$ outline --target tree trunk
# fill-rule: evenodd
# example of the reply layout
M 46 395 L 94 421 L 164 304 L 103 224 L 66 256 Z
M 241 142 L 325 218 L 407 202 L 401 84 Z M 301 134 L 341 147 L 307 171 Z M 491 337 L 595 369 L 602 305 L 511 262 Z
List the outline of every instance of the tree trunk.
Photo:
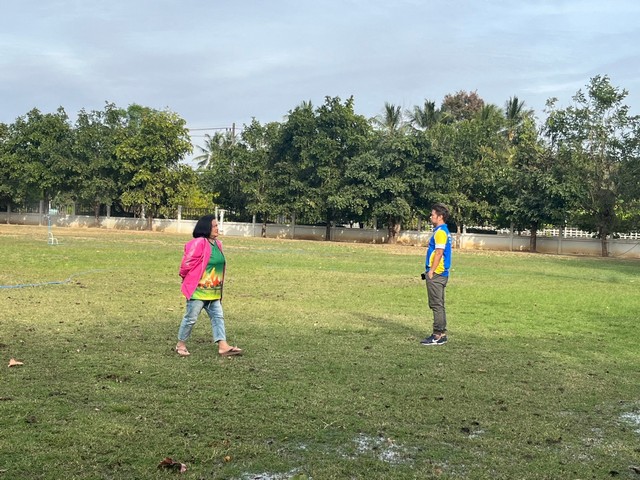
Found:
M 94 202 L 94 207 L 95 221 L 97 222 L 99 218 L 100 206 L 100 204 L 96 202 L 95 204 Z
M 531 226 L 530 235 L 530 245 L 529 249 L 531 253 L 537 253 L 537 233 L 538 229 L 537 225 L 533 225 Z
M 326 222 L 325 241 L 330 241 L 331 239 L 331 220 L 328 218 L 327 217 Z
M 294 212 L 292 213 L 291 224 L 291 239 L 295 239 L 296 218 L 296 212 Z
M 601 253 L 602 257 L 607 257 L 609 256 L 608 247 L 608 234 L 606 230 L 604 229 L 600 229 L 601 247 Z
M 388 237 L 387 244 L 397 244 L 397 238 L 400 232 L 401 224 L 394 219 L 389 217 L 388 224 Z

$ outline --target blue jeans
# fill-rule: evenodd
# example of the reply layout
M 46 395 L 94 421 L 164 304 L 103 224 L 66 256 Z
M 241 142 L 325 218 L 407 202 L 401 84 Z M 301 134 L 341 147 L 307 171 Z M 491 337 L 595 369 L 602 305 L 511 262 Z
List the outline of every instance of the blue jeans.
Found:
M 220 300 L 196 300 L 192 299 L 186 301 L 186 312 L 181 323 L 178 334 L 178 340 L 184 342 L 190 337 L 192 329 L 195 324 L 202 309 L 204 309 L 210 318 L 213 332 L 213 341 L 216 343 L 222 340 L 226 340 L 226 336 L 223 311 Z

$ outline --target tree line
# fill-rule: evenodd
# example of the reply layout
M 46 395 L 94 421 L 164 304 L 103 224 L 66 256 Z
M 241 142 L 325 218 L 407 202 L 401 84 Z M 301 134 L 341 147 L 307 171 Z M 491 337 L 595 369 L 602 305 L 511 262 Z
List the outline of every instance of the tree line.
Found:
M 97 217 L 101 205 L 113 205 L 121 211 L 139 215 L 143 208 L 150 219 L 175 211 L 176 207 L 190 198 L 197 183 L 197 176 L 193 169 L 180 162 L 193 149 L 185 121 L 173 112 L 156 110 L 134 104 L 123 110 L 108 102 L 102 111 L 80 111 L 73 126 L 62 106 L 54 113 L 43 113 L 35 108 L 9 125 L 0 124 L 0 206 L 19 205 L 41 200 L 59 203 L 76 202 L 92 206 Z
M 613 234 L 636 230 L 640 225 L 640 187 L 638 183 L 640 162 L 640 117 L 631 115 L 624 101 L 629 92 L 611 85 L 607 76 L 596 76 L 574 96 L 571 107 L 557 108 L 557 98 L 547 101 L 546 118 L 540 125 L 518 97 L 508 98 L 503 108 L 485 102 L 474 92 L 459 92 L 445 96 L 439 107 L 432 100 L 407 111 L 388 103 L 380 115 L 370 120 L 354 112 L 354 99 L 327 98 L 318 108 L 306 101 L 290 111 L 285 121 L 262 124 L 254 119 L 237 139 L 227 134 L 210 135 L 199 157 L 201 186 L 229 210 L 258 216 L 265 222 L 277 214 L 286 214 L 298 222 L 331 224 L 351 222 L 385 225 L 393 243 L 401 227 L 416 217 L 428 218 L 432 203 L 441 202 L 449 205 L 458 233 L 464 225 L 490 225 L 531 231 L 531 250 L 535 252 L 536 232 L 547 225 L 575 225 L 602 238 L 602 252 L 606 255 L 606 242 Z
M 629 92 L 612 85 L 607 76 L 596 76 L 573 96 L 571 106 L 559 109 L 557 98 L 549 100 L 541 123 L 517 96 L 509 98 L 503 107 L 486 103 L 473 91 L 446 95 L 439 106 L 429 100 L 409 110 L 387 103 L 379 116 L 369 119 L 355 112 L 353 98 L 326 97 L 319 107 L 305 101 L 291 110 L 282 122 L 261 123 L 255 119 L 236 136 L 230 132 L 207 135 L 195 170 L 180 161 L 193 150 L 185 122 L 177 114 L 133 105 L 124 110 L 108 103 L 103 111 L 81 112 L 73 126 L 62 108 L 50 115 L 33 110 L 10 125 L 0 125 L 0 203 L 17 203 L 36 198 L 72 200 L 91 203 L 96 209 L 105 204 L 136 211 L 144 208 L 148 216 L 167 216 L 179 204 L 219 205 L 239 217 L 260 218 L 265 232 L 267 222 L 284 215 L 297 223 L 333 225 L 352 222 L 387 227 L 389 242 L 394 242 L 402 226 L 428 216 L 432 204 L 439 201 L 449 205 L 457 232 L 465 225 L 490 225 L 531 231 L 531 250 L 535 252 L 536 232 L 547 225 L 573 225 L 601 237 L 604 256 L 608 237 L 640 228 L 640 116 L 631 115 L 624 101 Z

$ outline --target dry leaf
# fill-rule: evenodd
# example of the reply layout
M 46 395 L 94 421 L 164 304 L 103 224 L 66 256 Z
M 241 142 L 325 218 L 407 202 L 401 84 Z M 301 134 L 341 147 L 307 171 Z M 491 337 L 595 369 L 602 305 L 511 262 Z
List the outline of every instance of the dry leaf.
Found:
M 162 468 L 171 470 L 175 471 L 179 471 L 179 473 L 184 473 L 187 469 L 186 465 L 176 461 L 169 457 L 165 457 L 160 463 L 157 468 L 162 470 Z
M 224 457 L 224 462 L 230 462 L 232 459 L 232 457 L 227 455 L 227 456 Z
M 14 358 L 11 358 L 8 365 L 10 367 L 18 366 L 22 366 L 23 364 L 23 362 L 18 361 Z

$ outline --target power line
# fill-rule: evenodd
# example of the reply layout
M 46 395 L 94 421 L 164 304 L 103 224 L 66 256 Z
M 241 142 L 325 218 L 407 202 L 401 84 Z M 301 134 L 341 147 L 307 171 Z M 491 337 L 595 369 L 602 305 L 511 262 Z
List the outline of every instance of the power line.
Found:
M 187 128 L 188 130 L 193 131 L 199 131 L 218 130 L 230 130 L 233 128 L 231 127 L 209 127 L 207 128 Z

